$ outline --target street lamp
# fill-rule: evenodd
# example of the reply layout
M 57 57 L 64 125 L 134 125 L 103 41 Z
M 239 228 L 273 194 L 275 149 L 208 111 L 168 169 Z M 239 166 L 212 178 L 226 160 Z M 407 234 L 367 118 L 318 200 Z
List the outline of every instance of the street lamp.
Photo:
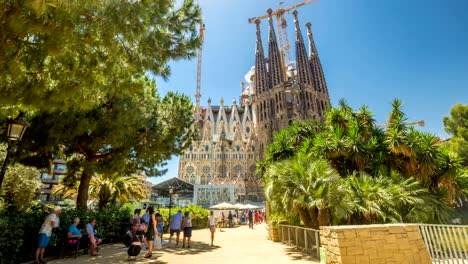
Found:
M 168 215 L 169 223 L 170 223 L 171 216 L 172 200 L 172 195 L 174 191 L 173 187 L 171 186 L 169 186 L 169 191 L 168 189 L 169 193 L 169 217 Z
M 16 119 L 8 119 L 7 126 L 7 132 L 8 144 L 7 153 L 4 161 L 2 167 L 0 174 L 0 190 L 4 178 L 9 160 L 13 151 L 13 148 L 16 143 L 21 140 L 27 127 L 29 127 L 29 123 L 25 119 L 25 113 L 21 111 Z

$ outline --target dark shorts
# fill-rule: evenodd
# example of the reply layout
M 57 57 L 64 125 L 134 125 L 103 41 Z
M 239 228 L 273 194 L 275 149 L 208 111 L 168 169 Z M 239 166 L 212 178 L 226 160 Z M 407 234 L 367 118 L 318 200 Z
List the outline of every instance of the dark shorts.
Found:
M 49 243 L 50 239 L 50 236 L 45 235 L 47 234 L 41 233 L 39 235 L 38 247 L 41 248 L 46 248 Z
M 192 235 L 192 227 L 184 227 L 184 237 L 191 237 Z
M 170 229 L 170 236 L 172 236 L 175 232 L 178 236 L 180 233 L 180 229 Z

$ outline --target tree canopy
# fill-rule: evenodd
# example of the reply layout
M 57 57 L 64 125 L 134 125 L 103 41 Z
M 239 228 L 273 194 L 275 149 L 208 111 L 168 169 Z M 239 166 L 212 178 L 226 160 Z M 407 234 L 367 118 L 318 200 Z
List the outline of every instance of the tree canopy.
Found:
M 146 74 L 160 75 L 166 78 L 170 75 L 169 60 L 191 58 L 200 44 L 197 34 L 196 27 L 200 20 L 200 9 L 190 0 L 186 0 L 177 8 L 175 0 L 142 1 L 78 0 L 0 0 L 0 21 L 2 21 L 2 33 L 0 39 L 0 101 L 4 107 L 11 106 L 26 110 L 56 111 L 72 108 L 88 110 L 107 101 L 107 95 L 116 93 L 131 96 L 139 92 L 134 82 Z
M 31 124 L 19 146 L 22 151 L 17 158 L 26 163 L 30 162 L 38 164 L 46 162 L 52 158 L 60 155 L 67 159 L 68 173 L 67 178 L 80 180 L 77 205 L 84 209 L 88 199 L 88 191 L 91 178 L 96 174 L 116 174 L 121 176 L 134 174 L 138 171 L 144 171 L 147 175 L 156 176 L 162 173 L 158 167 L 172 155 L 178 153 L 187 147 L 193 137 L 193 132 L 190 128 L 193 120 L 193 105 L 187 96 L 174 93 L 169 93 L 161 98 L 157 94 L 154 82 L 142 78 L 138 83 L 143 87 L 141 93 L 132 95 L 118 94 L 107 97 L 107 101 L 87 111 L 71 109 L 67 111 L 42 112 L 37 114 L 32 120 Z
M 443 121 L 444 121 L 445 130 L 452 135 L 452 136 L 446 144 L 448 148 L 459 155 L 463 160 L 464 167 L 468 167 L 468 105 L 458 104 L 452 108 L 450 113 L 450 117 L 444 117 Z
M 288 128 L 277 132 L 272 143 L 268 146 L 265 161 L 260 162 L 258 171 L 263 173 L 267 198 L 273 212 L 290 220 L 299 219 L 303 224 L 316 228 L 320 225 L 401 222 L 447 222 L 453 212 L 452 208 L 459 206 L 468 194 L 468 175 L 463 171 L 459 158 L 440 146 L 437 138 L 429 133 L 424 133 L 406 125 L 407 118 L 402 110 L 402 102 L 395 100 L 386 125 L 382 127 L 376 125 L 373 115 L 365 106 L 355 110 L 348 106 L 345 101 L 340 101 L 339 106 L 328 111 L 322 123 L 310 121 L 295 122 Z

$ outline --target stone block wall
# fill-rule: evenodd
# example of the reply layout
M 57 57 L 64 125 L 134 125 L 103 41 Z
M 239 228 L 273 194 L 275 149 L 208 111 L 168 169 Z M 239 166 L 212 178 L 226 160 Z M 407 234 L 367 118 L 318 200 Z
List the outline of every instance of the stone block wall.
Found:
M 345 264 L 378 264 L 382 263 L 389 264 L 431 264 L 431 259 L 424 243 L 417 224 L 386 224 L 384 225 L 367 225 L 345 226 L 328 226 L 320 227 L 320 238 L 321 246 L 326 249 L 326 264 L 332 264 L 338 263 Z

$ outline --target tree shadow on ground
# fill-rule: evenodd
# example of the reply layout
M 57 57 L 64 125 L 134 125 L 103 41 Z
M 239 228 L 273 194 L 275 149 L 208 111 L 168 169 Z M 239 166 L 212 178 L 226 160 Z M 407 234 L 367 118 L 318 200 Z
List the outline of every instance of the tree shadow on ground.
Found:
M 303 260 L 308 261 L 315 262 L 319 261 L 319 258 L 314 255 L 311 255 L 310 252 L 305 252 L 305 251 L 293 248 L 287 248 L 285 249 L 286 255 L 287 255 L 294 261 Z
M 169 246 L 164 248 L 163 251 L 166 252 L 176 255 L 193 255 L 205 253 L 214 251 L 215 250 L 220 248 L 221 247 L 214 245 L 216 246 L 211 247 L 210 244 L 202 242 L 196 241 L 192 241 L 191 244 L 191 248 L 182 248 L 181 246 L 177 247 L 173 246 Z
M 149 259 L 144 258 L 144 256 L 147 252 L 146 250 L 142 249 L 139 255 L 136 259 L 128 259 L 127 249 L 121 245 L 115 244 L 113 245 L 106 245 L 101 252 L 101 256 L 91 257 L 87 255 L 79 255 L 76 259 L 72 257 L 71 258 L 67 258 L 52 260 L 48 263 L 59 264 L 70 264 L 87 263 L 100 264 L 117 263 L 138 264 L 142 263 L 161 264 L 169 264 L 166 261 L 158 260 L 158 257 L 160 257 L 164 254 L 164 250 L 159 250 L 153 251 L 153 256 Z

